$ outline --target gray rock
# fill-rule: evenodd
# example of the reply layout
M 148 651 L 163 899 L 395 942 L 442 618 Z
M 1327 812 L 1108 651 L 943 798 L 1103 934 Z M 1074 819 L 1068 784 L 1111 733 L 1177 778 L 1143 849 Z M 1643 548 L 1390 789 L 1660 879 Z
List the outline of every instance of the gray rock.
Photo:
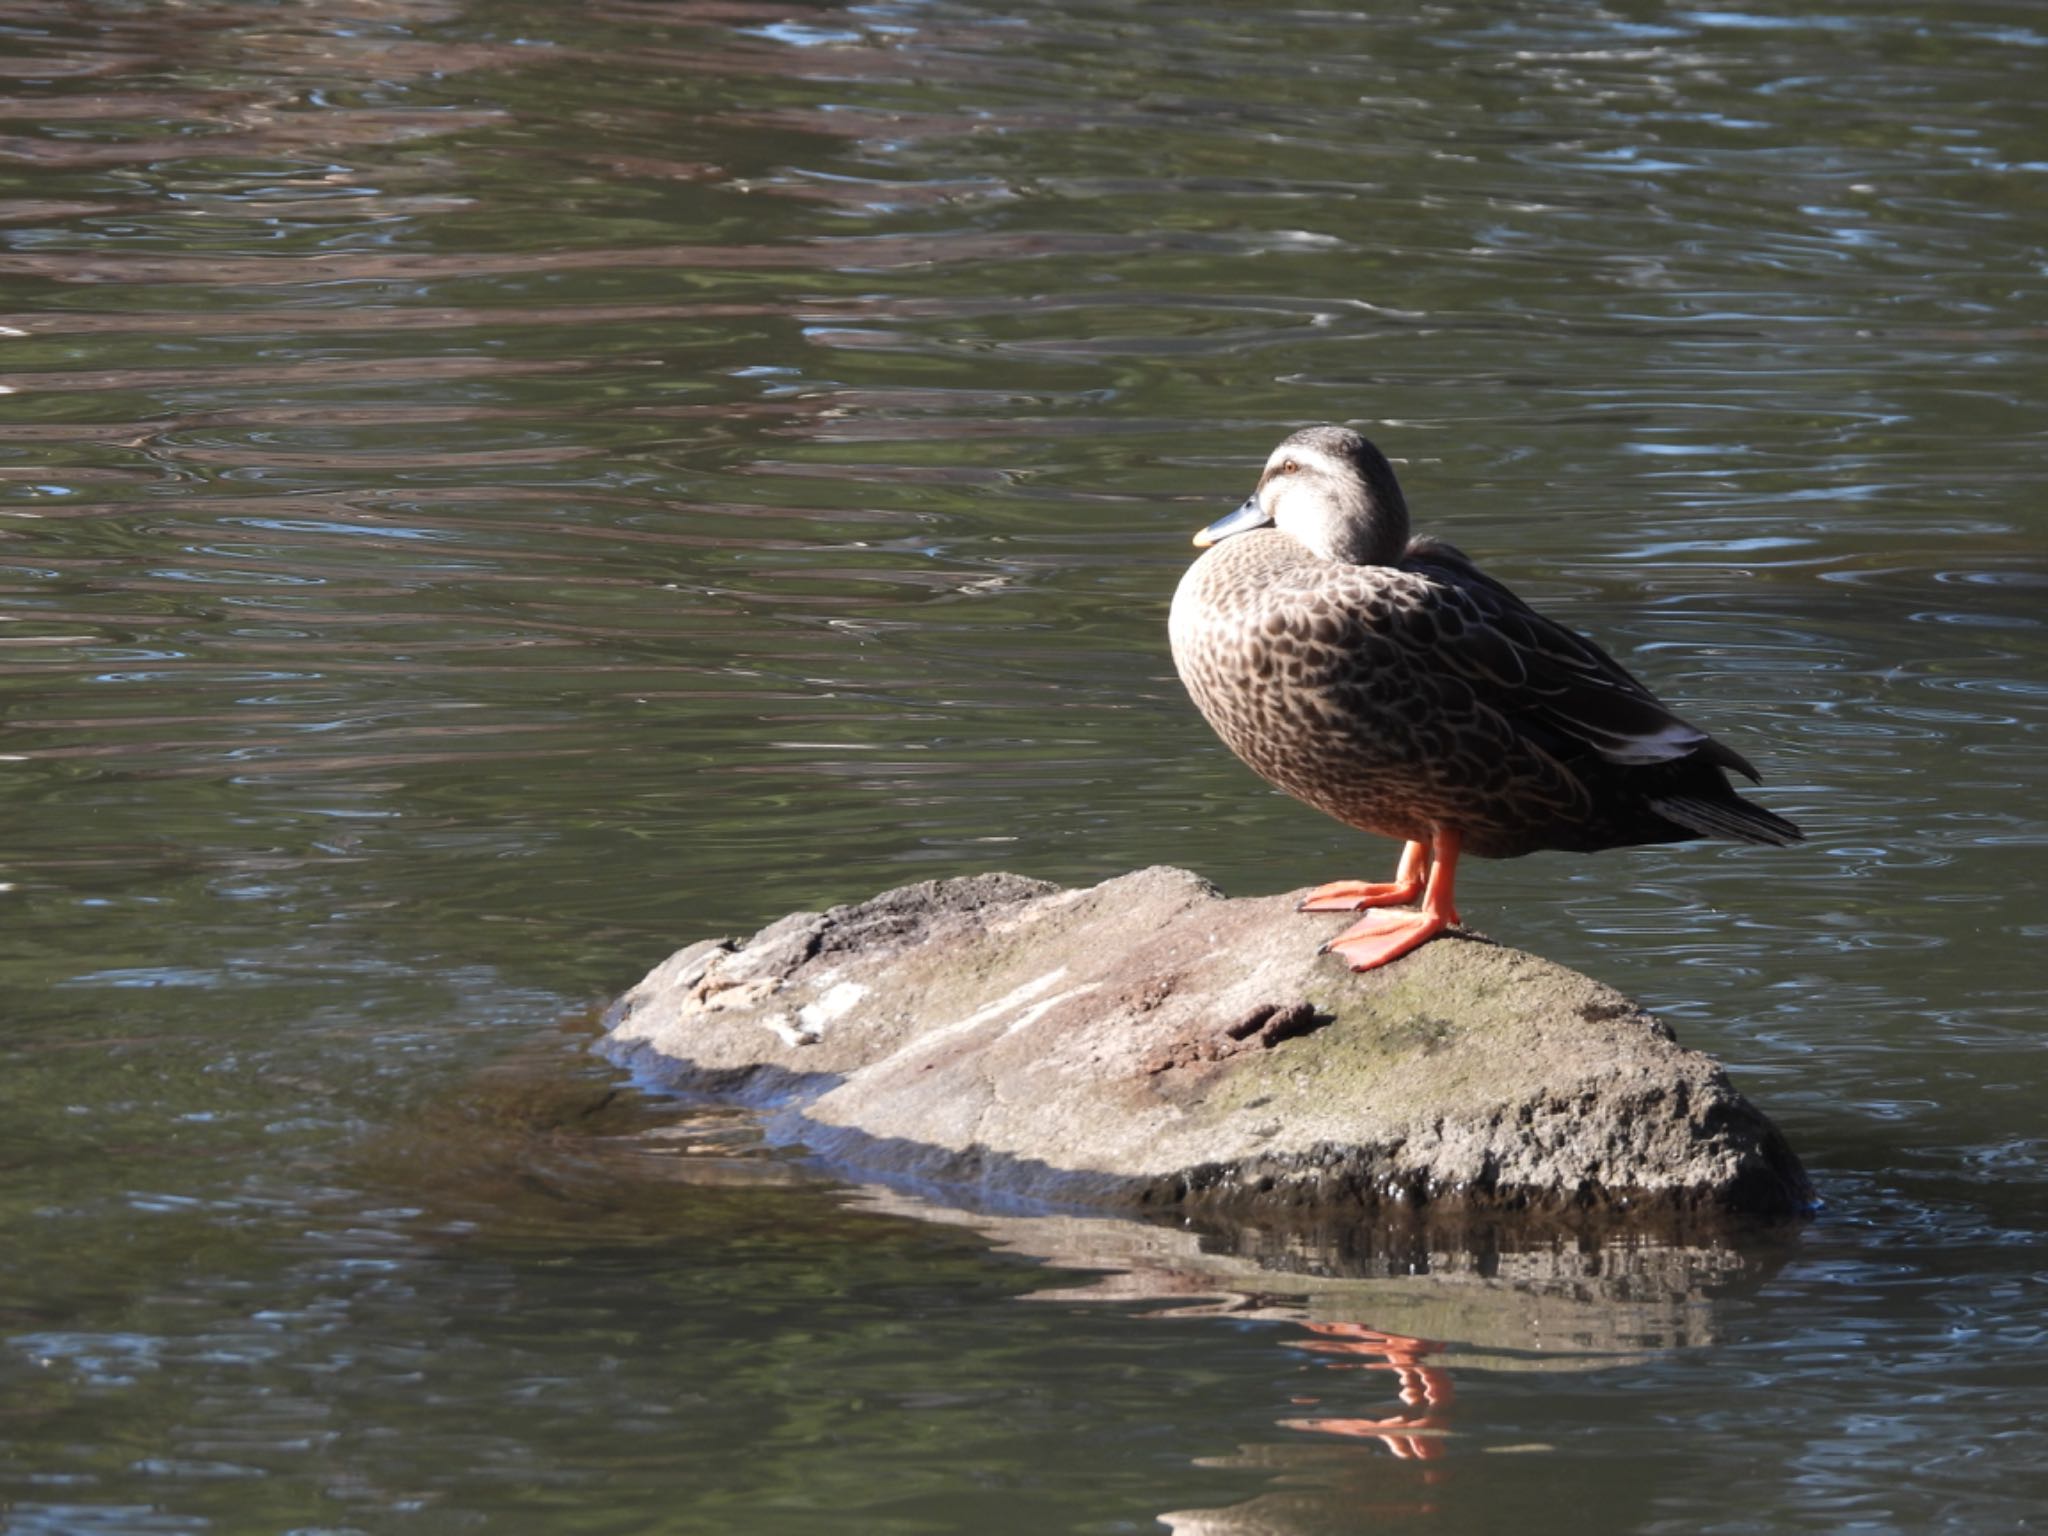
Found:
M 1668 1027 L 1610 989 L 1547 961 L 1467 935 L 1444 937 L 1386 968 L 1356 976 L 1316 947 L 1350 919 L 1296 914 L 1293 896 L 1229 900 L 1192 873 L 1160 866 L 1075 891 L 1003 873 L 917 884 L 852 905 L 782 918 L 748 940 L 695 943 L 659 966 L 609 1010 L 605 1050 L 659 1083 L 768 1105 L 776 1132 L 835 1162 L 986 1196 L 1318 1221 L 1393 1207 L 1455 1213 L 1795 1214 L 1812 1200 L 1801 1166 L 1781 1136 L 1705 1055 L 1679 1047 Z

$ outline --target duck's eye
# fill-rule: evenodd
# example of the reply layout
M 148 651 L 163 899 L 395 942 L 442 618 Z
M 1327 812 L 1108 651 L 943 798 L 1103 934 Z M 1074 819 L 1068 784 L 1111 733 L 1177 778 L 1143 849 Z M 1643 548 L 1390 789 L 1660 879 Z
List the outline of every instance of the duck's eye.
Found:
M 1280 471 L 1281 473 L 1291 475 L 1298 472 L 1298 464 L 1291 459 L 1283 462 Z

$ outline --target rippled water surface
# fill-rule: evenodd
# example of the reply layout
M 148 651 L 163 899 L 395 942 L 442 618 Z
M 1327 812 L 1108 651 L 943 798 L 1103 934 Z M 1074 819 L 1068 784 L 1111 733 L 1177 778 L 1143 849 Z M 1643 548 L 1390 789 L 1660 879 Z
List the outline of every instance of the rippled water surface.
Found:
M 2048 1058 L 2042 1047 L 2048 615 L 2041 402 L 2048 376 L 2048 24 L 2019 0 L 1772 9 L 1470 0 L 1366 12 L 1165 4 L 492 3 L 102 4 L 0 4 L 0 1059 L 0 1529 L 12 1533 L 1781 1531 L 2017 1531 L 2048 1510 Z M 1416 512 L 1752 757 L 1812 840 L 1794 851 L 1702 846 L 1473 866 L 1459 893 L 1470 921 L 1630 990 L 1724 1060 L 1805 1154 L 1827 1203 L 1815 1224 L 1735 1250 L 1217 1252 L 1176 1231 L 1018 1214 L 965 1218 L 838 1186 L 724 1112 L 638 1103 L 589 1058 L 583 1019 L 678 943 L 920 878 L 998 867 L 1075 882 L 1172 861 L 1244 894 L 1381 871 L 1393 855 L 1264 790 L 1211 739 L 1171 676 L 1163 614 L 1192 530 L 1240 500 L 1277 437 L 1318 418 L 1358 423 L 1395 456 Z

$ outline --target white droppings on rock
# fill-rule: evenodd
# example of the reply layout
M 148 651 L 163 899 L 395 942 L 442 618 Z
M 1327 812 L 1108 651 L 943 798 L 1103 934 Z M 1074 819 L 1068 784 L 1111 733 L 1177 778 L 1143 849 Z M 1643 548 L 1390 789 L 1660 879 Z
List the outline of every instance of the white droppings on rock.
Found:
M 1101 983 L 1089 982 L 1069 989 L 1029 1006 L 1014 1020 L 1007 1025 L 1001 1033 L 1006 1037 L 1034 1024 L 1049 1011 L 1073 998 L 1085 995 L 1098 989 Z
M 800 1021 L 793 1023 L 787 1014 L 774 1014 L 761 1020 L 763 1025 L 790 1047 L 814 1046 L 821 1039 L 821 1032 Z
M 969 1032 L 993 1022 L 1015 1009 L 1023 1008 L 1065 976 L 1068 968 L 1062 965 L 1019 986 L 965 1018 L 927 1031 L 920 1036 L 917 1043 L 925 1046 Z
M 824 992 L 822 996 L 798 1009 L 798 1021 L 814 1039 L 822 1037 L 827 1026 L 844 1015 L 868 995 L 868 988 L 856 982 L 841 981 Z

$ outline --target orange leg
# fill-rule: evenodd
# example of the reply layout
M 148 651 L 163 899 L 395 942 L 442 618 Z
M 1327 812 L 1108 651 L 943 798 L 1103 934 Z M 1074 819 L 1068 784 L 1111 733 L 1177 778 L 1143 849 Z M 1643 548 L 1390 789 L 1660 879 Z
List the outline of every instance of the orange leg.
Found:
M 1419 841 L 1411 841 L 1405 844 L 1395 880 L 1391 883 L 1340 881 L 1322 885 L 1308 892 L 1297 905 L 1297 912 L 1356 911 L 1376 907 L 1405 905 L 1413 902 L 1422 894 L 1430 856 L 1427 847 Z
M 1447 930 L 1459 920 L 1454 904 L 1455 869 L 1461 844 L 1460 833 L 1450 829 L 1438 829 L 1433 833 L 1428 877 L 1420 912 L 1375 911 L 1325 944 L 1322 951 L 1337 953 L 1355 971 L 1365 971 L 1391 962 Z

